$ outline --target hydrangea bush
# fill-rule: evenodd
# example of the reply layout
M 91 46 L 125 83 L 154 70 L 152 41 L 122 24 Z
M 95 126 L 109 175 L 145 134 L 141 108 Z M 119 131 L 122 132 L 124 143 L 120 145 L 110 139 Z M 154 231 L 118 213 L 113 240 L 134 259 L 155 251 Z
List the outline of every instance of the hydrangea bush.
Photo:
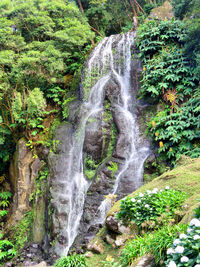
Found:
M 197 218 L 195 218 L 190 221 L 190 224 L 187 230 L 187 234 L 183 234 L 185 233 L 180 234 L 179 238 L 174 240 L 172 247 L 168 248 L 167 253 L 167 257 L 166 266 L 171 267 L 176 267 L 189 266 L 200 267 L 200 220 Z
M 144 193 L 139 193 L 133 198 L 129 196 L 125 198 L 121 201 L 120 210 L 117 215 L 117 218 L 123 220 L 124 222 L 133 221 L 138 227 L 143 226 L 144 222 L 153 222 L 157 221 L 158 217 L 161 216 L 162 222 L 167 218 L 168 221 L 171 217 L 172 218 L 177 208 L 181 207 L 183 202 L 186 197 L 185 193 L 175 190 L 169 188 L 167 185 L 163 190 L 159 190 L 155 187 L 152 191 L 148 190 Z M 154 226 L 155 228 L 155 223 Z

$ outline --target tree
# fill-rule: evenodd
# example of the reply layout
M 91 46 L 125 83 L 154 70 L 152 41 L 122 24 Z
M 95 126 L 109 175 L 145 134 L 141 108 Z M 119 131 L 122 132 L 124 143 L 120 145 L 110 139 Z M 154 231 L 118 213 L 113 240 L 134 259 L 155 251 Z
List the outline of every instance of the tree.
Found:
M 81 13 L 75 4 L 64 0 L 3 0 L 0 4 L 0 150 L 7 144 L 13 144 L 12 140 L 17 141 L 19 137 L 24 135 L 30 138 L 31 134 L 35 134 L 39 126 L 42 130 L 42 124 L 45 107 L 46 102 L 56 100 L 52 104 L 58 105 L 57 99 L 62 97 L 64 93 L 65 83 L 64 76 L 74 74 L 74 64 L 76 65 L 76 69 L 83 63 L 85 53 L 84 48 L 94 36 L 86 19 Z M 7 147 L 8 154 L 0 152 L 0 159 L 7 160 L 10 151 Z M 51 97 L 52 94 L 57 94 L 57 97 Z M 37 97 L 37 102 L 33 102 Z

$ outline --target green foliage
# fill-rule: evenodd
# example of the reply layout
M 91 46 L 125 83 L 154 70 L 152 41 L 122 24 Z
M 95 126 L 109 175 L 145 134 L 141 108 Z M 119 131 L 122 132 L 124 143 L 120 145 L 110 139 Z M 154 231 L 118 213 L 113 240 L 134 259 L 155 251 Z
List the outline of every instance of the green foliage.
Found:
M 7 209 L 9 205 L 11 197 L 12 197 L 12 194 L 9 192 L 5 191 L 1 191 L 0 194 L 0 220 L 6 216 L 8 212 Z
M 176 99 L 178 104 L 179 101 L 183 101 L 184 96 L 190 95 L 195 87 L 198 79 L 194 74 L 189 64 L 189 61 L 183 53 L 183 40 L 186 38 L 185 23 L 173 19 L 169 21 L 160 21 L 152 20 L 139 27 L 138 34 L 138 46 L 140 50 L 140 54 L 139 55 L 143 62 L 143 74 L 142 85 L 140 93 L 143 96 L 149 96 L 153 97 L 155 101 L 159 101 L 160 97 L 164 96 L 164 93 L 175 88 L 178 95 Z
M 180 234 L 179 238 L 171 241 L 171 243 L 168 247 L 170 248 L 167 251 L 167 261 L 165 262 L 166 266 L 173 266 L 172 263 L 173 265 L 178 267 L 185 266 L 196 266 L 200 264 L 200 217 L 197 218 L 197 214 L 196 213 L 196 218 L 192 219 L 190 223 L 189 227 L 187 230 L 187 234 Z
M 143 73 L 142 84 L 140 92 L 140 97 L 145 97 L 157 104 L 163 101 L 165 106 L 163 110 L 158 112 L 152 118 L 151 124 L 149 126 L 149 131 L 152 137 L 159 146 L 158 151 L 162 157 L 170 161 L 174 164 L 176 159 L 183 153 L 192 157 L 197 157 L 200 155 L 199 146 L 199 119 L 200 115 L 199 110 L 199 90 L 198 86 L 199 80 L 197 64 L 189 55 L 189 47 L 187 43 L 191 31 L 189 31 L 186 23 L 173 19 L 170 21 L 157 21 L 153 20 L 145 23 L 139 27 L 138 34 L 138 46 L 140 50 L 139 55 L 143 62 Z
M 116 173 L 118 169 L 118 164 L 116 162 L 112 162 L 112 160 L 109 167 L 108 165 L 108 169 L 112 172 L 112 179 Z
M 153 117 L 151 122 L 149 126 L 149 131 L 151 132 L 151 136 L 158 142 L 163 144 L 158 151 L 159 153 L 165 155 L 167 158 L 172 159 L 172 164 L 176 162 L 173 159 L 179 158 L 181 154 L 185 154 L 193 158 L 200 156 L 199 142 L 200 130 L 199 131 L 200 125 L 200 92 L 198 88 L 187 102 L 186 102 L 173 113 L 171 113 L 166 110 L 158 112 L 155 117 Z M 152 126 L 152 122 L 154 122 L 154 127 Z
M 8 261 L 14 257 L 17 253 L 17 251 L 15 249 L 13 244 L 8 240 L 3 238 L 3 236 L 0 231 L 0 265 L 4 265 L 2 264 Z
M 170 189 L 167 186 L 165 189 L 159 191 L 156 187 L 153 191 L 147 190 L 144 194 L 140 193 L 133 198 L 129 196 L 122 200 L 121 199 L 120 210 L 117 214 L 117 218 L 123 220 L 124 222 L 133 221 L 139 228 L 143 227 L 150 228 L 156 228 L 156 221 L 159 227 L 160 216 L 162 219 L 161 223 L 163 224 L 170 221 L 172 219 L 177 208 L 179 208 L 183 202 L 186 196 L 185 194 L 179 191 Z
M 54 263 L 54 267 L 86 267 L 87 265 L 86 266 L 86 261 L 85 256 L 81 255 L 80 255 L 76 254 L 78 255 L 64 256 L 57 260 L 55 264 Z
M 134 264 L 135 259 L 142 256 L 146 254 L 151 254 L 154 258 L 157 265 L 159 262 L 163 263 L 163 262 L 166 258 L 166 250 L 173 241 L 173 239 L 177 237 L 179 231 L 184 231 L 187 227 L 187 225 L 175 225 L 173 226 L 165 226 L 159 230 L 152 233 L 147 233 L 143 235 L 145 236 L 136 236 L 133 240 L 126 243 L 123 249 L 121 256 L 120 255 L 122 266 L 125 266 L 124 267 L 129 265 Z
M 11 232 L 11 240 L 14 245 L 15 243 L 15 248 L 18 250 L 22 249 L 26 243 L 32 240 L 32 233 L 33 219 L 33 215 L 32 211 L 28 211 L 23 217 L 22 220 L 17 223 L 12 229 Z
M 69 115 L 70 110 L 69 108 L 69 104 L 78 98 L 74 95 L 71 96 L 66 98 L 65 98 L 62 104 L 62 113 L 63 119 L 67 119 Z
M 189 13 L 189 9 L 190 11 L 194 3 L 194 0 L 174 0 L 172 1 L 174 8 L 174 13 L 177 18 L 183 19 L 186 14 Z
M 87 179 L 91 179 L 95 176 L 96 172 L 97 169 L 99 164 L 93 160 L 91 156 L 89 155 L 88 154 L 85 160 L 85 175 L 89 178 Z
M 65 95 L 66 88 L 69 89 L 64 77 L 69 73 L 72 77 L 76 69 L 80 68 L 90 48 L 87 44 L 94 36 L 86 19 L 81 13 L 75 4 L 64 0 L 32 0 L 24 1 L 19 0 L 13 1 L 10 0 L 1 2 L 0 9 L 0 158 L 4 163 L 0 166 L 2 170 L 6 167 L 6 163 L 14 149 L 14 145 L 20 137 L 24 136 L 30 140 L 43 130 L 43 122 L 45 114 L 46 102 L 58 106 L 62 106 L 63 98 L 67 99 Z M 48 111 L 53 107 L 48 104 Z
M 44 195 L 46 188 L 46 186 L 44 186 L 47 182 L 47 178 L 49 173 L 48 166 L 47 167 L 43 161 L 44 165 L 41 170 L 40 170 L 36 179 L 35 180 L 35 190 L 34 194 L 29 200 L 30 202 L 33 198 L 36 201 L 42 194 Z

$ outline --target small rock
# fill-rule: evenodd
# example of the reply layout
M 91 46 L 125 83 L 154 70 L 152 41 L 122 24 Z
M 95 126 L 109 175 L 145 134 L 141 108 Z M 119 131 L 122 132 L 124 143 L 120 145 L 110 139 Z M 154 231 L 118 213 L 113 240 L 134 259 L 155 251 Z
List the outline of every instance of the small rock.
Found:
M 34 255 L 30 254 L 25 255 L 29 258 L 33 258 L 31 257 Z
M 38 249 L 38 244 L 32 244 L 32 247 L 36 249 Z
M 107 217 L 106 221 L 106 225 L 108 229 L 114 232 L 119 233 L 118 228 L 118 223 L 119 223 L 115 217 L 114 216 L 111 216 Z
M 126 240 L 129 239 L 130 236 L 126 234 L 122 234 L 122 235 L 117 236 L 115 243 L 116 246 L 119 247 L 125 244 Z
M 115 240 L 114 239 L 109 236 L 111 235 L 106 235 L 105 240 L 107 243 L 111 245 L 114 244 Z
M 30 267 L 47 267 L 47 265 L 45 261 L 42 261 L 42 262 L 36 265 Z
M 85 255 L 84 253 L 85 257 L 90 258 L 94 256 L 94 254 L 90 251 L 86 252 Z
M 137 263 L 133 265 L 130 266 L 132 267 L 154 267 L 155 265 L 155 264 L 154 260 L 152 256 L 148 254 L 149 255 L 145 255 L 140 258 L 136 260 Z
M 105 248 L 103 244 L 99 241 L 92 241 L 88 244 L 87 249 L 94 252 L 95 253 L 99 254 L 103 254 L 105 250 Z
M 130 228 L 123 225 L 124 224 L 119 223 L 118 230 L 121 234 L 130 234 L 131 232 Z

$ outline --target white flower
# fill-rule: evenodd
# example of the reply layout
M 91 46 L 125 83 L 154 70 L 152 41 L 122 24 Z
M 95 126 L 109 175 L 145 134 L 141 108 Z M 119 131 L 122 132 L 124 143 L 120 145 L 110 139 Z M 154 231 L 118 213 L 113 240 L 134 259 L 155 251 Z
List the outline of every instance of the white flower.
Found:
M 183 234 L 180 234 L 179 238 L 182 239 L 186 239 L 187 237 L 187 235 L 186 235 L 182 233 Z
M 183 256 L 183 258 L 182 256 L 180 260 L 182 263 L 190 261 L 189 260 L 189 258 L 185 256 Z
M 184 251 L 184 247 L 180 246 L 178 246 L 175 248 L 175 252 L 178 253 L 183 253 Z
M 167 190 L 171 188 L 168 186 L 165 187 L 166 191 Z
M 200 227 L 200 221 L 197 219 L 195 218 L 191 220 L 190 223 L 191 226 L 194 225 L 197 227 Z
M 200 239 L 200 236 L 198 235 L 196 235 L 192 238 L 195 240 L 196 240 Z
M 167 251 L 168 256 L 169 254 L 173 254 L 174 252 L 175 251 L 171 248 L 170 247 Z
M 136 201 L 135 198 L 132 198 L 131 201 L 134 202 Z
M 194 229 L 188 228 L 187 231 L 189 233 Z
M 162 188 L 160 191 L 161 192 L 163 192 Z
M 157 187 L 156 189 L 155 187 L 152 192 L 152 193 L 156 194 L 158 191 Z
M 168 267 L 176 267 L 177 266 L 175 262 L 174 261 L 170 261 Z
M 153 193 L 149 190 L 145 191 L 149 194 Z
M 147 204 L 144 206 L 147 208 L 149 208 L 149 205 Z
M 145 195 L 141 193 L 140 192 L 139 197 L 143 197 Z
M 139 203 L 141 203 L 141 200 L 136 201 Z
M 173 243 L 175 246 L 181 243 L 182 242 L 178 239 L 175 239 Z
M 200 264 L 198 264 L 193 267 L 200 267 Z

